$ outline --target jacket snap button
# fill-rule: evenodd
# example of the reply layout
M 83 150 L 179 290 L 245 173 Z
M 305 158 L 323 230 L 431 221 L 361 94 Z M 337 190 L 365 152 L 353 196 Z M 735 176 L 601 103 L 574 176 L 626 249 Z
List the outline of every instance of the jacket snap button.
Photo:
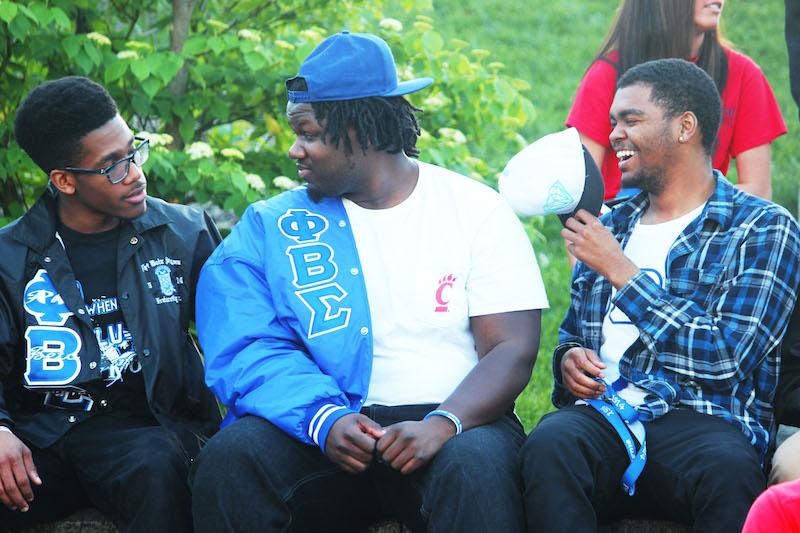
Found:
M 97 367 L 97 363 L 93 361 L 89 363 L 90 370 L 91 369 L 95 369 Z
M 134 236 L 132 236 L 129 241 L 131 245 L 135 245 L 139 242 L 138 237 Z
M 48 256 L 47 257 L 43 257 L 45 258 L 43 259 L 45 263 L 49 263 L 53 260 Z
M 72 423 L 76 422 L 77 418 L 73 415 L 70 415 L 68 418 L 68 422 Z

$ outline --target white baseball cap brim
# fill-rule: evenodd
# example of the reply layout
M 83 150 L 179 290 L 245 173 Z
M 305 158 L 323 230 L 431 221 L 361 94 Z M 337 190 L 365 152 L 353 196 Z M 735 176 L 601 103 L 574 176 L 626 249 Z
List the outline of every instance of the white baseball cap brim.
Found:
M 579 133 L 574 127 L 563 131 L 547 135 L 539 139 L 511 158 L 499 178 L 499 190 L 518 214 L 526 216 L 556 214 L 564 221 L 580 209 L 585 209 L 593 214 L 599 214 L 603 203 L 604 190 L 602 176 L 592 158 L 580 141 Z

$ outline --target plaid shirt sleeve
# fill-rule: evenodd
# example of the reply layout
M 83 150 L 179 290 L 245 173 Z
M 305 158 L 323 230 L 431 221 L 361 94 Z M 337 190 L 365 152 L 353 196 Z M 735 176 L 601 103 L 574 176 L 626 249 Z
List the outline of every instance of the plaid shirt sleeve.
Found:
M 559 343 L 554 350 L 554 355 L 552 361 L 552 366 L 554 381 L 554 388 L 551 399 L 556 408 L 572 404 L 577 400 L 564 385 L 560 368 L 560 364 L 565 353 L 571 348 L 585 346 L 585 340 L 581 335 L 578 318 L 580 305 L 585 305 L 582 293 L 586 288 L 584 284 L 577 280 L 585 279 L 586 267 L 583 263 L 578 263 L 575 268 L 571 290 L 570 306 L 559 330 Z
M 767 209 L 743 230 L 743 236 L 726 247 L 724 242 L 707 247 L 706 265 L 719 267 L 691 272 L 671 272 L 671 292 L 663 289 L 641 271 L 617 292 L 613 302 L 635 323 L 642 333 L 642 340 L 648 345 L 663 368 L 678 375 L 678 379 L 691 380 L 710 391 L 729 391 L 753 371 L 778 344 L 784 331 L 795 297 L 799 279 L 798 262 L 800 255 L 797 226 L 786 212 Z

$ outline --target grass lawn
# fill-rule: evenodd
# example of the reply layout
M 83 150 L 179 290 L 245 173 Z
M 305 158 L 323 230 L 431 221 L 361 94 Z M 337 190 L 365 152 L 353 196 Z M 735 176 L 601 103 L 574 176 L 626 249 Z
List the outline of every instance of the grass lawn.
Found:
M 465 39 L 476 47 L 490 50 L 506 67 L 505 72 L 529 82 L 532 87 L 529 97 L 537 107 L 538 118 L 522 132 L 530 140 L 562 128 L 578 83 L 597 50 L 612 20 L 617 3 L 607 0 L 579 0 L 572 2 L 554 2 L 550 0 L 499 2 L 484 0 L 434 0 L 434 26 L 445 35 Z M 727 2 L 723 19 L 724 32 L 737 48 L 750 56 L 762 67 L 776 94 L 791 132 L 773 144 L 773 183 L 775 200 L 797 214 L 797 176 L 800 171 L 797 111 L 789 92 L 787 59 L 783 33 L 783 2 L 745 2 Z M 519 401 L 517 410 L 529 430 L 552 407 L 549 398 L 552 386 L 551 355 L 557 340 L 557 330 L 568 303 L 568 268 L 558 232 L 561 226 L 555 217 L 548 217 L 541 229 L 546 239 L 534 241 L 551 306 L 544 314 L 541 347 L 533 378 Z M 731 179 L 735 179 L 735 172 L 730 172 Z

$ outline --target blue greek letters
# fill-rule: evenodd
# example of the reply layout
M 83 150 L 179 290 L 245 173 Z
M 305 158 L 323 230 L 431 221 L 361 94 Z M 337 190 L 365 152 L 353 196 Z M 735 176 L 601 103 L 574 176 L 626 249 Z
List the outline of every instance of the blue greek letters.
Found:
M 346 327 L 350 317 L 350 309 L 339 306 L 347 294 L 336 282 L 324 285 L 315 287 L 310 289 L 300 290 L 295 293 L 312 312 L 312 316 L 309 327 L 308 337 L 311 338 Z
M 352 309 L 344 306 L 347 293 L 335 280 L 338 273 L 338 267 L 334 260 L 334 251 L 328 244 L 319 242 L 320 235 L 329 228 L 328 219 L 304 209 L 290 209 L 278 219 L 278 226 L 282 234 L 299 244 L 287 247 L 285 253 L 289 258 L 293 274 L 293 284 L 298 290 L 294 293 L 311 310 L 311 317 L 308 328 L 308 339 L 347 327 Z
M 27 364 L 24 376 L 26 383 L 31 387 L 66 385 L 73 381 L 79 374 L 81 365 L 78 355 L 82 345 L 81 339 L 75 331 L 64 327 L 42 326 L 29 326 L 26 331 L 25 336 L 27 343 Z
M 35 318 L 37 324 L 26 329 L 25 336 L 27 344 L 27 360 L 24 378 L 27 386 L 36 387 L 49 387 L 69 384 L 80 374 L 81 362 L 78 356 L 82 346 L 81 337 L 72 329 L 65 326 L 67 319 L 74 314 L 68 309 L 45 270 L 41 268 L 26 286 L 23 297 L 23 304 L 26 311 Z
M 335 278 L 338 270 L 337 266 L 332 260 L 334 253 L 328 244 L 320 243 L 288 247 L 285 253 L 290 256 L 294 277 L 293 284 L 299 288 L 325 282 Z
M 278 222 L 280 229 L 283 234 L 299 243 L 313 241 L 317 241 L 320 234 L 327 230 L 328 226 L 327 219 L 319 215 L 312 213 L 305 209 L 289 209 L 287 213 L 280 217 Z
M 61 297 L 57 292 L 45 269 L 40 269 L 33 278 L 27 284 L 24 293 L 24 307 L 26 311 L 35 317 L 38 324 L 43 325 L 53 325 L 60 326 L 65 324 L 68 317 L 72 315 Z

